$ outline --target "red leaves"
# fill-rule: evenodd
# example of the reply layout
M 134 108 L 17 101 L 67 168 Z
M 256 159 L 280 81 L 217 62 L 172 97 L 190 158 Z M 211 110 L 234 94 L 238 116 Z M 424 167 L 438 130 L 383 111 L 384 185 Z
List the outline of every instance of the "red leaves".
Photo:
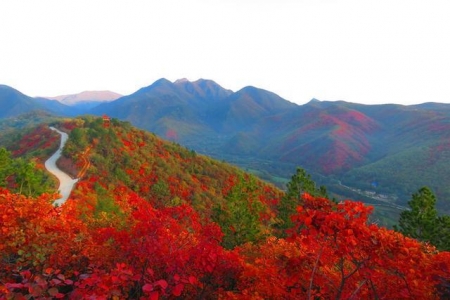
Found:
M 161 279 L 153 283 L 147 283 L 142 287 L 142 291 L 147 294 L 148 294 L 151 299 L 158 299 L 160 294 L 161 295 L 165 295 L 169 287 L 169 285 L 166 280 Z M 181 296 L 185 286 L 185 284 L 180 282 L 180 276 L 176 273 L 174 277 L 175 283 L 173 287 L 171 287 L 171 294 L 175 296 Z
M 149 299 L 152 300 L 158 300 L 159 298 L 159 292 L 157 291 L 153 291 L 149 293 Z
M 51 288 L 47 291 L 50 296 L 55 297 L 59 292 L 57 288 Z
M 40 125 L 33 130 L 24 135 L 14 146 L 15 147 L 12 152 L 14 157 L 21 156 L 31 151 L 38 149 L 45 149 L 53 146 L 56 150 L 59 140 L 59 135 L 50 130 L 47 125 Z M 44 161 L 44 157 L 38 157 L 43 161 Z
M 195 285 L 197 282 L 197 278 L 193 276 L 189 276 L 189 279 L 188 280 L 190 284 Z
M 154 285 L 155 287 L 159 286 L 160 287 L 164 290 L 168 287 L 168 285 L 167 281 L 163 280 L 159 280 L 155 282 Z
M 182 293 L 184 288 L 184 284 L 180 283 L 178 284 L 177 284 L 173 290 L 172 294 L 175 296 L 181 296 Z
M 265 244 L 242 247 L 245 264 L 239 285 L 242 295 L 258 295 L 263 298 L 288 299 L 307 299 L 313 297 L 336 299 L 361 298 L 397 299 L 402 298 L 426 299 L 433 298 L 437 283 L 442 287 L 446 286 L 450 277 L 450 259 L 443 264 L 444 260 L 433 254 L 434 249 L 428 249 L 416 241 L 405 237 L 398 233 L 372 225 L 367 225 L 367 218 L 371 210 L 360 203 L 346 201 L 339 204 L 335 204 L 326 200 L 305 195 L 305 204 L 297 209 L 297 213 L 292 218 L 295 225 L 287 240 L 269 238 Z M 434 258 L 440 262 L 433 264 Z
M 11 194 L 0 188 L 0 217 L 0 238 L 0 282 L 4 283 L 0 290 L 10 298 L 46 298 L 111 299 L 140 298 L 155 299 L 181 297 L 229 298 L 304 299 L 316 297 L 329 299 L 370 298 L 389 299 L 407 298 L 430 299 L 437 293 L 436 287 L 440 287 L 443 296 L 450 277 L 450 257 L 448 253 L 436 253 L 434 249 L 389 230 L 366 224 L 370 209 L 359 203 L 347 201 L 335 204 L 325 199 L 304 195 L 305 203 L 292 218 L 295 225 L 287 240 L 269 236 L 259 242 L 245 244 L 231 251 L 224 250 L 220 245 L 222 233 L 217 225 L 208 221 L 206 215 L 200 215 L 188 204 L 155 209 L 151 203 L 123 186 L 116 186 L 114 191 L 121 213 L 116 223 L 101 223 L 87 206 L 90 201 L 67 203 L 61 210 L 51 207 L 49 195 L 33 199 Z M 80 198 L 96 197 L 86 185 Z M 180 179 L 174 176 L 169 180 L 173 188 L 180 183 Z M 225 189 L 234 183 L 231 177 L 225 184 Z M 202 181 L 193 175 L 193 181 L 197 185 Z M 272 197 L 258 197 L 261 201 Z M 149 176 L 144 169 L 142 176 Z M 101 185 L 102 178 L 96 178 Z
M 152 292 L 154 287 L 153 284 L 148 283 L 146 284 L 142 287 L 142 289 L 143 291 L 147 293 L 148 293 Z

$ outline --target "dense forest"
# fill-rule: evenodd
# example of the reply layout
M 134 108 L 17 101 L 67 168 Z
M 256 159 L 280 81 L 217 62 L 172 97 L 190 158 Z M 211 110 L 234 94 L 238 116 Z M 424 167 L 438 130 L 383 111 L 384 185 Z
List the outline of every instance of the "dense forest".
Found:
M 330 200 L 325 187 L 317 187 L 305 170 L 298 169 L 284 191 L 230 165 L 214 160 L 115 119 L 105 124 L 101 118 L 83 117 L 74 119 L 53 120 L 51 125 L 69 133 L 69 140 L 63 150 L 64 155 L 59 164 L 67 173 L 81 177 L 69 200 L 60 207 L 53 207 L 55 182 L 43 172 L 42 163 L 57 147 L 58 137 L 45 125 L 37 126 L 14 138 L 7 148 L 0 151 L 0 299 L 183 299 L 447 299 L 450 295 L 450 255 L 449 250 L 447 217 L 438 216 L 434 207 L 436 200 L 429 189 L 420 189 L 410 202 L 411 209 L 403 212 L 395 231 L 370 222 L 372 208 L 359 202 Z M 15 174 L 15 164 L 30 164 L 29 178 L 39 178 L 41 190 L 34 190 L 36 180 L 21 184 L 20 177 Z M 425 218 L 418 209 L 427 203 Z M 437 223 L 441 232 L 433 231 Z

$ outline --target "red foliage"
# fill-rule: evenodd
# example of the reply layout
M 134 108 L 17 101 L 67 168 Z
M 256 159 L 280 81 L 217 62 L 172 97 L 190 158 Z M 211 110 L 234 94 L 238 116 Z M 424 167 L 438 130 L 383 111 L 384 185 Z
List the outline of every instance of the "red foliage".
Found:
M 175 298 L 226 299 L 428 299 L 449 297 L 448 284 L 450 280 L 450 255 L 389 230 L 367 223 L 371 209 L 360 203 L 348 201 L 336 204 L 326 199 L 304 195 L 304 205 L 298 208 L 292 219 L 294 226 L 283 240 L 271 236 L 270 227 L 276 219 L 274 212 L 281 195 L 278 190 L 237 172 L 189 152 L 174 151 L 175 146 L 139 132 L 132 134 L 116 126 L 110 128 L 118 135 L 119 147 L 106 149 L 118 160 L 127 155 L 127 163 L 119 177 L 132 183 L 128 186 L 112 175 L 108 164 L 94 166 L 96 175 L 87 170 L 86 176 L 79 181 L 71 199 L 60 208 L 52 207 L 53 195 L 43 195 L 35 199 L 13 194 L 0 188 L 0 299 L 127 299 L 170 299 Z M 219 226 L 210 220 L 211 208 L 215 202 L 226 200 L 230 193 L 237 193 L 250 204 L 259 201 L 262 207 L 258 221 L 268 229 L 260 242 L 248 243 L 232 250 L 226 250 L 221 245 L 223 235 Z M 93 141 L 89 154 L 95 155 L 100 143 Z M 104 209 L 97 209 L 102 200 L 106 202 Z M 35 138 L 23 139 L 33 145 Z M 359 116 L 347 116 L 359 121 Z M 168 207 L 173 199 L 176 206 Z
M 178 138 L 178 134 L 175 130 L 171 129 L 168 129 L 166 132 L 165 137 L 170 140 L 177 140 Z
M 160 297 L 202 294 L 211 296 L 220 293 L 218 287 L 230 289 L 239 270 L 238 256 L 220 247 L 221 233 L 216 224 L 201 224 L 197 214 L 188 206 L 181 206 L 156 210 L 146 201 L 133 194 L 122 194 L 127 201 L 123 203 L 124 210 L 129 211 L 123 217 L 128 225 L 126 230 L 109 226 L 99 227 L 89 227 L 90 222 L 81 222 L 84 217 L 92 218 L 84 211 L 78 211 L 73 201 L 69 202 L 62 208 L 54 208 L 51 204 L 51 197 L 43 196 L 37 199 L 31 199 L 0 190 L 0 210 L 3 216 L 1 225 L 2 239 L 1 248 L 0 281 L 4 283 L 0 290 L 11 296 L 43 296 L 79 298 L 105 298 L 117 297 L 121 298 L 141 296 Z
M 371 210 L 360 203 L 347 201 L 339 204 L 332 203 L 326 199 L 316 198 L 305 195 L 305 205 L 298 208 L 298 212 L 293 218 L 295 225 L 287 240 L 269 238 L 264 245 L 242 247 L 241 252 L 248 258 L 240 283 L 240 294 L 233 296 L 237 298 L 258 294 L 262 298 L 291 299 L 309 299 L 313 298 L 338 299 L 430 299 L 438 297 L 437 288 L 441 282 L 449 282 L 449 267 L 448 254 L 436 253 L 434 249 L 393 231 L 367 224 L 367 217 Z
M 35 128 L 30 132 L 25 135 L 14 145 L 14 149 L 12 149 L 12 153 L 13 157 L 18 157 L 23 155 L 28 152 L 33 151 L 37 149 L 43 149 L 54 148 L 56 149 L 59 144 L 60 138 L 59 134 L 51 130 L 45 125 L 40 125 Z M 43 161 L 45 157 L 38 157 Z
M 286 240 L 270 237 L 258 244 L 246 244 L 232 251 L 224 250 L 220 244 L 222 234 L 217 224 L 201 221 L 197 213 L 188 205 L 156 209 L 147 201 L 123 188 L 117 188 L 116 192 L 122 212 L 121 219 L 126 226 L 99 223 L 92 220 L 94 216 L 85 210 L 80 211 L 74 201 L 69 201 L 61 209 L 51 206 L 52 196 L 46 195 L 33 199 L 0 190 L 0 283 L 0 299 L 20 298 L 94 298 L 98 299 L 145 298 L 155 299 L 172 297 L 250 299 L 303 299 L 314 298 L 337 299 L 430 299 L 448 296 L 447 288 L 450 275 L 450 256 L 447 252 L 438 253 L 432 248 L 393 231 L 366 224 L 370 209 L 358 203 L 348 201 L 338 204 L 305 195 L 305 204 L 292 219 L 296 223 Z

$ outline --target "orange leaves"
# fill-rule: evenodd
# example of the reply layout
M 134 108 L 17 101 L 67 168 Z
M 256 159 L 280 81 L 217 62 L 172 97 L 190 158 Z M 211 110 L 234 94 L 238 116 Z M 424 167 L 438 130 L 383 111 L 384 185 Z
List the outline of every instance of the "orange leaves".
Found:
M 9 216 L 0 218 L 2 239 L 1 248 L 3 276 L 0 280 L 5 283 L 0 290 L 12 297 L 30 297 L 119 299 L 145 297 L 151 299 L 203 296 L 213 298 L 247 299 L 252 298 L 271 299 L 304 299 L 310 297 L 341 299 L 354 298 L 369 298 L 390 299 L 403 298 L 430 299 L 436 293 L 445 298 L 450 274 L 449 253 L 435 253 L 433 249 L 392 231 L 366 224 L 369 209 L 358 203 L 346 202 L 334 204 L 323 199 L 306 196 L 305 205 L 293 216 L 294 228 L 288 240 L 271 237 L 254 244 L 245 244 L 230 252 L 220 247 L 221 233 L 216 224 L 206 224 L 188 204 L 156 210 L 149 202 L 119 187 L 115 191 L 122 199 L 124 230 L 116 226 L 88 228 L 77 217 L 91 218 L 81 214 L 71 202 L 59 209 L 52 208 L 48 195 L 34 200 L 0 190 L 0 215 Z M 4 263 L 8 257 L 19 257 L 14 266 Z M 19 274 L 15 270 L 18 266 L 24 269 Z
M 434 254 L 434 250 L 414 240 L 404 237 L 398 233 L 366 223 L 371 209 L 360 204 L 348 201 L 338 204 L 334 204 L 325 199 L 316 198 L 306 195 L 304 206 L 298 208 L 292 219 L 295 225 L 287 240 L 269 238 L 263 243 L 251 246 L 246 244 L 240 248 L 240 254 L 245 261 L 243 265 L 244 269 L 239 279 L 239 294 L 232 297 L 245 299 L 247 295 L 257 295 L 262 298 L 291 299 L 307 299 L 313 297 L 332 299 L 347 299 L 351 298 L 362 299 L 397 299 L 401 298 L 430 299 L 437 293 L 441 295 L 449 295 L 448 284 L 450 276 L 450 257 L 440 254 Z M 434 259 L 440 261 L 433 264 Z

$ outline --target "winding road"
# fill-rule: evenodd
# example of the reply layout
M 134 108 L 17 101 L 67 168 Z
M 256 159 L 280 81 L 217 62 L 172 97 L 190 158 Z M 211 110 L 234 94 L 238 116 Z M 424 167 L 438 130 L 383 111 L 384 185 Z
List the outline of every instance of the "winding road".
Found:
M 67 174 L 61 170 L 57 167 L 56 162 L 60 157 L 62 153 L 62 150 L 68 138 L 67 134 L 51 126 L 50 129 L 55 131 L 61 135 L 61 141 L 59 149 L 45 162 L 45 168 L 51 173 L 57 177 L 59 181 L 59 186 L 58 190 L 62 197 L 54 201 L 53 205 L 58 206 L 66 202 L 66 201 L 70 195 L 73 188 L 75 184 L 79 179 L 73 179 Z

